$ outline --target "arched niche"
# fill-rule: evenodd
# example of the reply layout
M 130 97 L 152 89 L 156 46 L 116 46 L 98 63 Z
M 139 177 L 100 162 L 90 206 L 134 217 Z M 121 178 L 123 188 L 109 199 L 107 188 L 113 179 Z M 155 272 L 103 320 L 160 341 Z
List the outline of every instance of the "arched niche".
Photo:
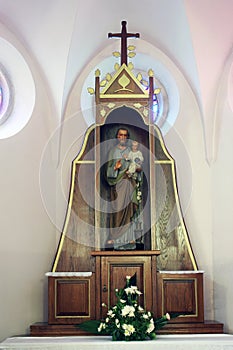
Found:
M 161 253 L 157 258 L 157 265 L 160 270 L 192 270 L 197 268 L 180 206 L 176 183 L 175 163 L 165 146 L 160 130 L 156 125 L 151 125 L 148 119 L 142 111 L 135 108 L 132 104 L 118 104 L 107 112 L 105 116 L 87 130 L 82 147 L 77 157 L 73 160 L 69 201 L 64 226 L 53 267 L 53 271 L 94 271 L 95 267 L 91 252 L 97 250 L 105 250 L 109 227 L 108 220 L 109 209 L 108 190 L 104 177 L 104 169 L 109 151 L 115 141 L 116 133 L 119 128 L 128 128 L 130 139 L 138 141 L 144 156 L 143 171 L 144 175 L 143 186 L 144 197 L 143 202 L 143 215 L 142 224 L 143 248 L 139 246 L 142 250 L 153 250 L 160 249 Z

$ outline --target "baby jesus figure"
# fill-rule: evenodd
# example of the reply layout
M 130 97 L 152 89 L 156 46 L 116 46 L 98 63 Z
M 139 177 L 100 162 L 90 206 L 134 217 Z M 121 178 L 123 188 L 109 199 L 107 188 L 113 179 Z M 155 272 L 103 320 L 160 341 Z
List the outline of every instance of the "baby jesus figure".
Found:
M 131 162 L 130 163 L 127 172 L 126 170 L 126 174 L 130 177 L 138 178 L 138 176 L 141 176 L 142 164 L 144 160 L 144 158 L 141 151 L 138 149 L 139 143 L 136 141 L 132 141 L 131 151 L 129 153 L 127 157 L 127 160 Z M 139 181 L 141 180 L 139 179 L 138 179 Z

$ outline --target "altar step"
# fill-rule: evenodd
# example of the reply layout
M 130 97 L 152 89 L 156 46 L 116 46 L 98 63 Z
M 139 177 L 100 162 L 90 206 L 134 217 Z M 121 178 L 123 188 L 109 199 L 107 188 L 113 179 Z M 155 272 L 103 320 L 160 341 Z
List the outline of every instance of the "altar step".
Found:
M 170 323 L 166 324 L 163 328 L 156 332 L 159 334 L 220 334 L 224 333 L 223 327 L 224 325 L 223 324 L 216 321 L 203 321 L 205 322 L 195 323 Z
M 220 334 L 224 333 L 223 328 L 223 324 L 215 321 L 206 321 L 199 323 L 169 323 L 160 330 L 155 333 L 159 334 Z M 30 326 L 30 336 L 68 336 L 89 335 L 91 334 L 77 328 L 77 326 L 71 324 L 61 325 L 53 325 L 46 323 L 36 323 Z

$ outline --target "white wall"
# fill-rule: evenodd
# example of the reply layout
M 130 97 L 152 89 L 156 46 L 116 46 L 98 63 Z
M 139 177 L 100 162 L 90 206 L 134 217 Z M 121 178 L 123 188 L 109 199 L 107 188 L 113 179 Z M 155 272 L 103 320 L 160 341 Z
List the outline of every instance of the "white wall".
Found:
M 15 38 L 1 28 L 1 35 L 5 35 L 21 52 L 27 61 L 33 73 L 36 87 L 36 104 L 30 121 L 21 132 L 13 137 L 0 141 L 0 160 L 1 164 L 0 181 L 0 233 L 1 237 L 0 254 L 1 285 L 0 292 L 0 340 L 16 334 L 25 334 L 29 332 L 29 327 L 33 322 L 47 321 L 47 294 L 45 273 L 51 268 L 57 244 L 57 229 L 55 223 L 61 227 L 64 217 L 70 170 L 69 157 L 79 147 L 80 139 L 75 143 L 75 127 L 67 126 L 63 151 L 70 150 L 63 163 L 57 167 L 58 149 L 56 127 L 63 116 L 58 114 L 72 89 L 72 85 L 87 67 L 91 57 L 95 57 L 108 43 L 106 37 L 108 31 L 118 31 L 121 19 L 129 20 L 129 30 L 141 32 L 146 40 L 156 47 L 164 50 L 188 79 L 190 86 L 182 76 L 177 79 L 181 98 L 179 116 L 172 130 L 165 137 L 170 152 L 176 160 L 178 175 L 178 187 L 184 209 L 185 219 L 199 268 L 205 270 L 205 304 L 206 318 L 213 318 L 224 323 L 226 331 L 233 332 L 232 299 L 232 253 L 231 248 L 233 244 L 231 212 L 233 194 L 231 181 L 233 172 L 232 157 L 233 140 L 231 131 L 233 126 L 232 112 L 226 100 L 224 105 L 217 113 L 221 116 L 220 133 L 217 139 L 218 150 L 216 161 L 210 164 L 206 160 L 206 131 L 209 136 L 207 142 L 211 154 L 213 142 L 211 138 L 214 122 L 211 113 L 205 117 L 205 123 L 193 92 L 198 90 L 198 77 L 195 67 L 195 58 L 182 6 L 182 1 L 178 0 L 171 11 L 169 1 L 147 3 L 148 8 L 143 14 L 144 3 L 135 7 L 134 12 L 129 1 L 122 0 L 122 6 L 103 0 L 94 4 L 90 13 L 87 1 L 83 6 L 83 1 L 73 1 L 63 17 L 63 8 L 68 1 L 51 1 L 51 7 L 47 8 L 48 0 L 42 1 L 41 11 L 34 11 L 34 2 L 26 0 L 12 1 L 0 0 L 1 6 L 0 14 L 2 22 L 7 22 L 15 34 Z M 74 123 L 79 135 L 83 134 L 87 125 L 81 116 L 79 124 Z M 207 94 L 209 78 L 201 68 L 199 72 L 205 85 L 205 94 Z M 74 9 L 78 9 L 77 22 L 72 26 L 68 19 Z M 208 55 L 200 49 L 198 55 L 199 61 L 208 65 Z M 200 28 L 198 13 L 201 7 L 196 6 L 197 15 L 192 18 L 193 27 Z M 60 38 L 54 33 L 61 33 L 62 24 L 67 23 L 68 30 Z M 87 28 L 86 37 L 80 30 L 80 17 Z M 197 31 L 193 37 L 196 44 L 203 34 Z M 100 7 L 105 10 L 97 21 L 96 14 Z M 44 11 L 47 15 L 45 28 L 41 23 Z M 60 45 L 53 50 L 54 37 Z M 224 68 L 224 56 L 222 62 L 218 61 L 218 67 Z M 55 74 L 54 61 L 57 65 L 57 78 L 53 80 Z M 53 35 L 49 34 L 50 25 L 54 28 Z M 199 100 L 203 99 L 200 90 L 197 94 Z M 232 1 L 224 0 L 224 4 L 232 5 Z M 166 25 L 169 19 L 174 21 L 172 25 Z M 58 9 L 61 14 L 51 16 Z M 224 96 L 214 96 L 213 101 Z M 189 0 L 186 4 L 199 3 Z M 16 40 L 17 34 L 20 38 L 21 44 Z M 205 108 L 207 114 L 213 109 Z M 61 80 L 57 79 L 62 69 Z M 213 88 L 208 91 L 213 97 Z M 228 27 L 224 27 L 229 34 L 229 21 Z M 211 10 L 205 18 L 210 18 Z M 39 183 L 41 173 L 43 182 Z M 85 52 L 80 50 L 85 45 Z M 217 29 L 222 27 L 218 22 Z M 59 84 L 59 92 L 55 88 Z M 31 20 L 27 21 L 29 15 Z
M 27 333 L 29 324 L 45 318 L 44 302 L 46 304 L 45 287 L 46 280 L 44 274 L 51 265 L 55 252 L 55 230 L 42 204 L 39 182 L 39 171 L 41 154 L 47 137 L 47 131 L 44 127 L 43 116 L 46 108 L 38 106 L 28 126 L 18 134 L 9 139 L 1 141 L 0 153 L 1 171 L 0 178 L 1 210 L 0 230 L 1 234 L 0 257 L 0 271 L 1 277 L 0 300 L 1 306 L 0 337 L 5 337 L 10 335 Z
M 233 197 L 233 189 L 232 185 L 233 173 L 233 165 L 232 158 L 233 140 L 232 136 L 233 124 L 233 114 L 225 98 L 223 106 L 219 139 L 219 144 L 216 162 L 212 165 L 212 206 L 213 228 L 213 248 L 214 270 L 214 283 L 215 317 L 220 321 L 225 323 L 226 332 L 233 333 L 233 321 L 232 317 L 233 301 L 233 255 L 232 251 L 233 241 L 232 227 Z
M 47 294 L 45 273 L 51 266 L 56 247 L 56 230 L 45 209 L 42 200 L 40 182 L 41 158 L 49 137 L 51 124 L 48 120 L 52 112 L 47 86 L 41 78 L 41 74 L 36 64 L 29 59 L 27 53 L 16 40 L 15 44 L 25 58 L 32 72 L 36 89 L 36 102 L 31 119 L 23 129 L 13 136 L 0 140 L 0 160 L 1 164 L 0 181 L 0 191 L 1 195 L 0 208 L 0 233 L 1 237 L 0 254 L 0 273 L 1 277 L 0 298 L 0 339 L 17 334 L 27 334 L 31 323 L 47 318 Z M 49 156 L 50 160 L 50 166 L 54 163 L 53 156 L 53 149 L 50 148 Z M 27 103 L 21 97 L 20 104 Z M 53 197 L 54 207 L 56 203 Z M 47 172 L 51 171 L 48 166 Z

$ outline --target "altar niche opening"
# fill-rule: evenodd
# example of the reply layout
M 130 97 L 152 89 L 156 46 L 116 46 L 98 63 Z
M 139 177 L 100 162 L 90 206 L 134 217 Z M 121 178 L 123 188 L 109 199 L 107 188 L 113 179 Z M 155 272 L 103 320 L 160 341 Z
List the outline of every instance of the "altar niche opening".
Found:
M 111 113 L 108 118 L 108 123 L 100 127 L 100 161 L 99 178 L 100 238 L 100 244 L 102 249 L 109 250 L 146 250 L 151 249 L 150 229 L 151 225 L 150 214 L 150 201 L 149 188 L 150 178 L 149 163 L 150 153 L 149 148 L 148 127 L 143 123 L 139 114 L 130 109 L 123 108 Z M 131 119 L 135 124 L 130 123 Z

